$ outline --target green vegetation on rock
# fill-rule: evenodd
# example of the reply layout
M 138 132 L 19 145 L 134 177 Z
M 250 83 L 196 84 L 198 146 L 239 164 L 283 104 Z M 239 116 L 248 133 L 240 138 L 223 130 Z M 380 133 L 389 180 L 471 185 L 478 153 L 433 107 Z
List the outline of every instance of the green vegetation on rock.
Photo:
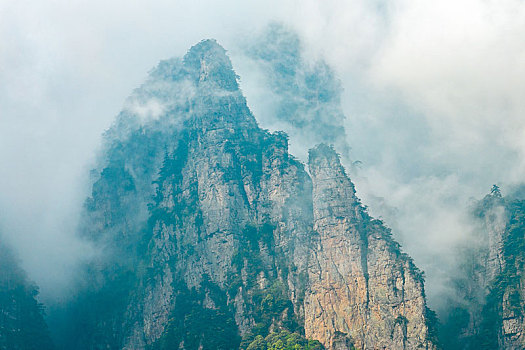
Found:
M 258 335 L 248 346 L 245 350 L 325 350 L 324 346 L 319 342 L 315 340 L 309 340 L 297 333 L 294 333 L 284 330 L 279 332 L 273 332 L 265 337 Z

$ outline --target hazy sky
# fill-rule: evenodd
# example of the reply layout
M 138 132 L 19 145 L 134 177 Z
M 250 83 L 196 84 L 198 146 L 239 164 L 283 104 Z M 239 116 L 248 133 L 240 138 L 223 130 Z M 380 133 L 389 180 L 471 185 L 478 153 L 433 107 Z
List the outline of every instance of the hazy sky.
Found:
M 19 253 L 30 276 L 40 284 L 44 295 L 53 293 L 53 287 L 60 289 L 72 263 L 87 250 L 72 237 L 79 208 L 87 193 L 86 176 L 99 145 L 101 133 L 108 127 L 128 96 L 160 59 L 183 55 L 190 46 L 204 38 L 216 38 L 230 53 L 239 76 L 251 76 L 236 54 L 240 37 L 245 40 L 272 21 L 282 21 L 301 34 L 310 57 L 322 57 L 334 67 L 345 89 L 343 103 L 348 120 L 346 125 L 353 158 L 364 162 L 358 174 L 352 174 L 359 193 L 374 215 L 383 216 L 407 251 L 427 273 L 431 298 L 438 294 L 453 261 L 450 247 L 468 238 L 469 225 L 464 213 L 470 199 L 482 197 L 494 182 L 507 186 L 521 182 L 525 174 L 525 2 L 521 0 L 412 0 L 372 1 L 368 0 L 236 1 L 18 1 L 4 0 L 0 2 L 0 228 Z M 241 82 L 255 116 L 265 105 L 256 103 L 259 85 L 254 80 Z

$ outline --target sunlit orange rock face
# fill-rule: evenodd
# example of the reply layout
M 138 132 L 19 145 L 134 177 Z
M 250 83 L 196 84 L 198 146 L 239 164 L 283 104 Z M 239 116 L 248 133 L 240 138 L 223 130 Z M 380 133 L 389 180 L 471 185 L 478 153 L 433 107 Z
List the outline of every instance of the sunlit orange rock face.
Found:
M 314 231 L 318 234 L 312 245 L 312 257 L 309 263 L 309 290 L 305 299 L 305 332 L 307 337 L 318 339 L 329 348 L 347 348 L 350 343 L 360 349 L 402 349 L 433 348 L 426 320 L 427 311 L 421 274 L 407 255 L 400 253 L 399 246 L 391 239 L 389 230 L 379 221 L 368 217 L 355 194 L 354 186 L 345 173 L 334 150 L 322 144 L 310 151 L 309 166 L 313 184 Z

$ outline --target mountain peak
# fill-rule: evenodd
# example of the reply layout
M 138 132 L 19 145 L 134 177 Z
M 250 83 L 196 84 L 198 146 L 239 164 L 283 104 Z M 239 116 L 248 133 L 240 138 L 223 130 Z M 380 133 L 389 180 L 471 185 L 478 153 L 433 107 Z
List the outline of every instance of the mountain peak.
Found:
M 322 143 L 309 150 L 309 167 L 310 173 L 314 182 L 314 188 L 323 188 L 317 193 L 320 199 L 319 203 L 319 211 L 323 213 L 321 216 L 326 216 L 328 212 L 333 212 L 340 211 L 340 216 L 354 216 L 354 207 L 359 205 L 360 201 L 357 197 L 354 185 L 346 173 L 340 161 L 340 157 L 333 147 L 333 146 Z
M 226 56 L 226 50 L 214 39 L 204 39 L 199 42 L 191 47 L 186 55 L 186 57 L 194 55 L 200 55 L 212 52 L 216 54 L 221 52 L 223 56 Z
M 339 156 L 332 145 L 328 145 L 325 143 L 320 143 L 313 148 L 309 150 L 310 158 L 313 159 L 320 158 L 324 158 L 331 163 L 339 163 Z
M 193 46 L 183 58 L 184 66 L 191 72 L 193 77 L 197 79 L 197 83 L 208 82 L 213 82 L 225 90 L 234 91 L 238 89 L 237 78 L 230 60 L 226 53 L 226 50 L 214 39 L 206 39 Z
M 232 92 L 238 90 L 237 76 L 234 71 L 226 50 L 214 39 L 207 39 L 201 41 L 190 48 L 183 58 L 177 57 L 160 61 L 158 65 L 150 72 L 150 81 L 154 83 L 158 81 L 178 82 L 188 80 L 194 83 L 196 87 L 204 83 L 205 89 L 216 88 L 223 89 Z
M 309 150 L 309 165 L 311 173 L 315 177 L 325 169 L 329 169 L 333 173 L 342 176 L 346 176 L 346 172 L 341 164 L 339 154 L 337 153 L 332 145 L 328 145 L 324 143 L 322 143 Z
M 65 332 L 72 343 L 64 348 L 154 348 L 219 349 L 272 348 L 282 335 L 297 346 L 320 349 L 334 344 L 341 348 L 351 348 L 353 343 L 366 348 L 410 348 L 435 348 L 424 339 L 428 331 L 424 311 L 425 302 L 422 284 L 403 285 L 405 281 L 418 279 L 392 249 L 382 227 L 372 232 L 371 219 L 364 214 L 354 188 L 333 147 L 322 144 L 310 151 L 310 177 L 304 166 L 289 155 L 286 136 L 259 128 L 237 83 L 237 77 L 225 49 L 214 40 L 204 40 L 193 46 L 184 57 L 161 62 L 146 83 L 136 93 L 134 113 L 160 104 L 160 115 L 125 139 L 118 139 L 110 144 L 86 205 L 81 228 L 100 250 L 102 258 L 86 268 L 84 299 L 72 306 L 73 330 Z M 291 91 L 282 98 L 319 99 L 310 93 L 300 94 Z M 418 303 L 415 308 L 407 304 L 400 289 Z M 300 108 L 306 112 L 317 104 L 312 102 Z M 77 309 L 88 311 L 78 317 Z M 76 328 L 85 333 L 77 337 Z M 334 306 L 332 300 L 343 300 Z

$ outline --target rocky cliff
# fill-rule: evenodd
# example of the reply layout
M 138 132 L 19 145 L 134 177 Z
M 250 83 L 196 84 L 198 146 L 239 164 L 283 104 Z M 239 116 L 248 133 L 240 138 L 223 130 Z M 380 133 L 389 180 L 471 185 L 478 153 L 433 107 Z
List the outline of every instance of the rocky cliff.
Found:
M 354 186 L 345 173 L 336 153 L 324 144 L 310 151 L 309 167 L 313 182 L 314 230 L 319 234 L 313 242 L 309 273 L 309 289 L 305 301 L 305 331 L 307 336 L 320 340 L 331 347 L 336 347 L 349 342 L 362 349 L 400 349 L 433 348 L 431 329 L 428 324 L 434 316 L 426 307 L 422 274 L 415 266 L 409 257 L 400 252 L 399 245 L 392 240 L 390 232 L 380 220 L 375 220 L 368 215 L 355 194 Z
M 525 349 L 525 290 L 524 285 L 525 249 L 525 201 L 512 196 L 503 197 L 498 187 L 494 186 L 490 194 L 476 204 L 473 213 L 479 224 L 476 233 L 478 243 L 464 249 L 462 263 L 459 268 L 464 278 L 457 278 L 454 285 L 458 298 L 450 302 L 449 315 L 444 321 L 443 332 L 444 344 L 451 349 Z
M 38 293 L 38 289 L 28 281 L 26 276 L 19 266 L 11 251 L 0 241 L 0 350 L 32 350 L 43 349 L 41 350 L 53 349 L 53 345 L 43 315 L 43 306 L 35 299 Z
M 224 49 L 212 39 L 193 46 L 183 59 L 164 60 L 151 72 L 146 82 L 133 93 L 113 127 L 105 134 L 105 149 L 100 161 L 100 168 L 95 170 L 92 194 L 86 202 L 81 234 L 98 247 L 100 254 L 80 274 L 78 297 L 70 311 L 72 321 L 66 347 L 81 349 L 169 349 L 268 349 L 279 343 L 297 349 L 376 349 L 383 348 L 398 349 L 435 348 L 433 313 L 426 306 L 422 274 L 393 240 L 383 223 L 370 217 L 355 195 L 354 186 L 346 174 L 333 148 L 322 144 L 310 152 L 309 171 L 289 153 L 287 135 L 281 132 L 271 133 L 259 127 L 239 88 L 237 77 Z

